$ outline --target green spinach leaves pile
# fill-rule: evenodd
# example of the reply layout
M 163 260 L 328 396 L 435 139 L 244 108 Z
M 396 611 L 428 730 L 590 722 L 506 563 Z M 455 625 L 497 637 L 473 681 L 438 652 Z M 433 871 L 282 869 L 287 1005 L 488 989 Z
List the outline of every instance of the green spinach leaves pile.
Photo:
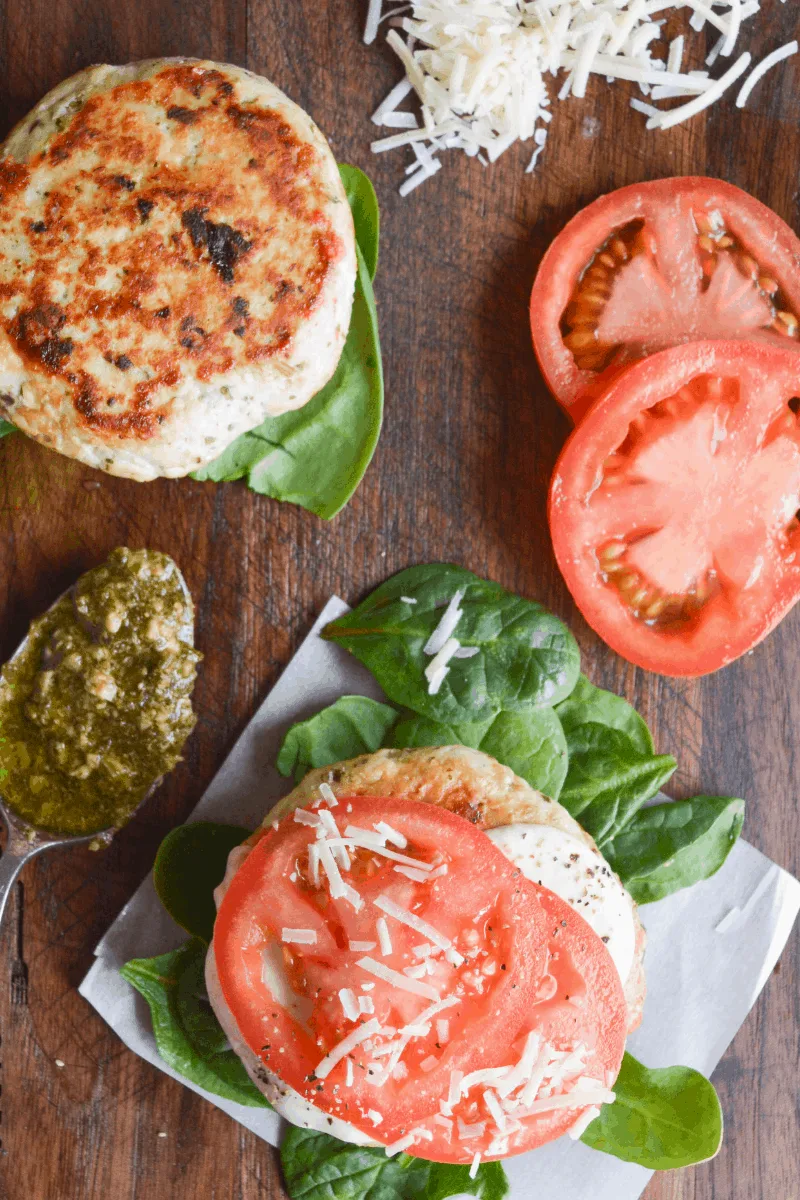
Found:
M 646 905 L 709 877 L 721 867 L 741 831 L 745 806 L 739 798 L 702 796 L 677 802 L 651 803 L 677 766 L 673 757 L 656 754 L 647 724 L 624 699 L 594 686 L 580 672 L 578 645 L 562 622 L 538 605 L 454 565 L 436 564 L 407 569 L 386 582 L 355 609 L 326 627 L 322 636 L 346 648 L 371 670 L 390 703 L 380 703 L 362 696 L 346 696 L 287 731 L 276 762 L 281 773 L 298 781 L 310 770 L 380 749 L 460 744 L 484 750 L 566 808 L 593 837 L 638 903 Z M 201 968 L 214 922 L 213 889 L 223 878 L 227 853 L 247 832 L 236 827 L 199 823 L 173 829 L 159 849 L 153 876 L 163 905 L 192 938 L 174 953 L 128 963 L 122 973 L 149 1001 L 159 1053 L 175 1070 L 212 1093 L 250 1105 L 267 1105 L 226 1043 L 206 997 Z M 582 1140 L 595 1149 L 652 1169 L 672 1169 L 713 1158 L 722 1139 L 722 1114 L 714 1086 L 698 1072 L 681 1066 L 651 1070 L 626 1053 L 615 1088 L 616 1098 L 586 1130 Z M 388 1160 L 381 1148 L 356 1148 L 323 1133 L 291 1128 L 280 1152 L 289 1196 L 311 1200 L 405 1200 L 414 1196 L 438 1200 L 460 1193 L 501 1200 L 509 1187 L 500 1163 L 484 1163 L 471 1181 L 466 1167 L 429 1163 L 404 1154 Z M 463 647 L 478 647 L 470 657 L 453 658 L 437 693 L 430 694 L 424 671 L 430 660 L 423 649 L 456 591 L 462 593 L 456 636 Z
M 356 167 L 341 165 L 340 171 L 355 223 L 358 270 L 349 331 L 337 369 L 329 383 L 302 408 L 264 421 L 260 426 L 236 439 L 218 458 L 193 475 L 193 479 L 220 482 L 245 479 L 251 490 L 275 499 L 295 503 L 324 518 L 332 518 L 347 503 L 363 477 L 373 455 L 381 429 L 383 409 L 383 374 L 376 308 L 372 284 L 377 268 L 379 236 L 379 210 L 374 190 L 368 177 Z M 14 426 L 0 419 L 0 437 L 14 431 Z

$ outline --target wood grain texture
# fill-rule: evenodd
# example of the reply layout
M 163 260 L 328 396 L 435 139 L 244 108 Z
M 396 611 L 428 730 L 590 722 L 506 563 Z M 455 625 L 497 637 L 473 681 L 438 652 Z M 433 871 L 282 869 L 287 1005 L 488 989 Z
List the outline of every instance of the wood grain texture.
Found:
M 648 135 L 619 83 L 559 108 L 538 175 L 525 176 L 526 151 L 512 149 L 492 171 L 456 156 L 405 203 L 396 196 L 404 154 L 371 158 L 369 114 L 399 75 L 390 51 L 360 44 L 365 2 L 337 0 L 1 0 L 0 65 L 3 133 L 57 81 L 92 62 L 187 54 L 233 61 L 269 76 L 314 115 L 340 158 L 366 167 L 377 181 L 384 221 L 378 292 L 387 378 L 387 425 L 373 465 L 353 503 L 331 524 L 232 486 L 166 481 L 143 485 L 110 479 L 15 437 L 0 446 L 0 656 L 6 657 L 38 613 L 77 575 L 122 543 L 166 550 L 182 565 L 198 605 L 198 642 L 206 657 L 196 697 L 201 719 L 181 767 L 104 855 L 78 851 L 39 860 L 27 869 L 26 952 L 30 968 L 30 1004 L 11 1008 L 7 979 L 15 948 L 10 928 L 0 943 L 1 1105 L 0 1196 L 7 1200 L 170 1200 L 177 1195 L 236 1200 L 283 1197 L 274 1152 L 209 1105 L 130 1054 L 76 992 L 95 943 L 150 867 L 162 834 L 186 816 L 331 591 L 356 601 L 385 576 L 411 563 L 449 558 L 550 605 L 577 632 L 591 678 L 628 696 L 651 722 L 660 750 L 678 755 L 677 795 L 699 790 L 744 795 L 749 803 L 746 835 L 769 856 L 797 873 L 800 824 L 795 734 L 800 722 L 800 607 L 754 655 L 701 682 L 667 681 L 632 668 L 601 645 L 575 611 L 552 558 L 544 515 L 548 480 L 568 426 L 536 373 L 527 327 L 527 299 L 537 265 L 552 236 L 578 208 L 605 190 L 642 179 L 682 173 L 716 174 L 748 190 L 799 227 L 800 75 L 792 62 L 758 89 L 745 113 L 724 102 L 710 116 L 664 134 Z M 728 1123 L 725 1147 L 714 1163 L 654 1180 L 646 1200 L 800 1200 L 797 1031 L 800 1026 L 797 934 L 779 968 L 716 1074 Z M 798 33 L 797 5 L 766 0 L 751 50 L 763 53 Z

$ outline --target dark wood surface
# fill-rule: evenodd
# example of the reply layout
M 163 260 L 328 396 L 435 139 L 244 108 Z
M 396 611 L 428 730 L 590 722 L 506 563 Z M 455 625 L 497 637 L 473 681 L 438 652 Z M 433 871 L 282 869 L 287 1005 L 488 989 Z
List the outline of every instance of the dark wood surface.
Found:
M 378 294 L 386 366 L 387 412 L 383 438 L 366 480 L 349 508 L 331 524 L 249 493 L 243 486 L 160 481 L 146 486 L 110 479 L 16 437 L 0 445 L 0 657 L 5 658 L 25 632 L 27 622 L 80 573 L 121 543 L 167 550 L 182 565 L 197 603 L 199 644 L 206 657 L 196 697 L 201 719 L 182 766 L 104 855 L 81 850 L 44 857 L 26 870 L 25 952 L 30 971 L 29 1004 L 10 1006 L 8 978 L 15 949 L 10 925 L 0 943 L 1 1122 L 0 1195 L 6 1200 L 166 1200 L 179 1196 L 240 1200 L 283 1197 L 275 1153 L 207 1103 L 132 1055 L 76 992 L 96 942 L 150 867 L 160 838 L 189 813 L 240 731 L 333 590 L 354 601 L 387 575 L 410 563 L 451 558 L 547 604 L 577 632 L 591 678 L 628 696 L 651 722 L 660 749 L 679 758 L 674 794 L 703 790 L 747 797 L 747 837 L 780 864 L 797 872 L 800 823 L 795 731 L 800 723 L 800 607 L 756 653 L 703 682 L 670 682 L 630 667 L 605 648 L 578 617 L 553 561 L 544 514 L 548 479 L 568 428 L 536 371 L 527 328 L 527 299 L 536 267 L 550 239 L 570 215 L 601 192 L 641 179 L 688 173 L 719 175 L 753 193 L 799 227 L 800 73 L 792 63 L 760 87 L 745 113 L 724 102 L 709 116 L 665 134 L 647 134 L 620 84 L 559 107 L 538 175 L 525 176 L 526 150 L 512 149 L 492 171 L 454 155 L 434 179 L 404 203 L 396 195 L 403 154 L 371 158 L 369 114 L 399 75 L 390 51 L 360 44 L 365 4 L 351 0 L 26 0 L 1 0 L 0 7 L 0 91 L 4 131 L 58 81 L 89 63 L 181 54 L 232 61 L 267 75 L 310 112 L 328 135 L 338 158 L 366 167 L 377 181 L 384 219 Z M 654 1180 L 646 1200 L 798 1200 L 798 938 L 795 934 L 779 968 L 716 1073 L 728 1125 L 724 1148 L 714 1163 Z M 763 53 L 798 33 L 797 5 L 766 0 L 750 49 Z

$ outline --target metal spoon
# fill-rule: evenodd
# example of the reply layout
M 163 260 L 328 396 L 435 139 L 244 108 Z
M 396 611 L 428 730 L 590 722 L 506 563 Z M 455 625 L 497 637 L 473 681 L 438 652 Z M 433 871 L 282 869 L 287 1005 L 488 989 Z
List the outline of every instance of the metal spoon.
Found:
M 54 834 L 38 829 L 24 821 L 11 810 L 0 794 L 0 815 L 8 835 L 5 849 L 0 857 L 0 929 L 16 881 L 26 863 L 46 850 L 95 842 L 108 846 L 117 828 L 111 827 L 87 834 L 66 836 Z M 180 630 L 181 640 L 194 645 L 193 601 L 187 585 L 180 570 L 175 566 L 178 581 L 186 602 L 186 620 Z M 159 777 L 152 784 L 135 811 L 142 806 L 163 780 Z M 12 661 L 27 650 L 29 637 L 27 635 L 12 657 Z M 59 597 L 47 612 L 52 611 L 64 596 L 74 592 L 74 586 Z

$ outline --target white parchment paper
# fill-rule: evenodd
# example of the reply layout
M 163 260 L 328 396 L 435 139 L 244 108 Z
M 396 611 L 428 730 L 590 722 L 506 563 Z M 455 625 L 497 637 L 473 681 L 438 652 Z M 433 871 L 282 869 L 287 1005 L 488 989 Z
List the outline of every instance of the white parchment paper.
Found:
M 741 839 L 720 871 L 712 879 L 658 903 L 643 907 L 641 914 L 648 933 L 647 971 L 648 995 L 643 1025 L 629 1041 L 630 1051 L 651 1067 L 685 1064 L 711 1074 L 768 979 L 786 943 L 800 906 L 800 883 Z M 273 763 L 287 727 L 348 693 L 385 699 L 372 676 L 346 651 L 319 638 L 318 629 L 348 609 L 344 602 L 334 596 L 241 737 L 191 816 L 255 828 L 271 805 L 291 787 L 276 771 Z M 124 908 L 96 949 L 96 960 L 79 989 L 132 1051 L 194 1090 L 274 1146 L 280 1142 L 282 1122 L 273 1112 L 242 1106 L 211 1095 L 172 1072 L 158 1057 L 146 1002 L 117 973 L 127 959 L 164 953 L 180 945 L 187 936 L 163 911 L 149 876 Z M 506 1163 L 514 1200 L 637 1200 L 652 1173 L 565 1139 Z

